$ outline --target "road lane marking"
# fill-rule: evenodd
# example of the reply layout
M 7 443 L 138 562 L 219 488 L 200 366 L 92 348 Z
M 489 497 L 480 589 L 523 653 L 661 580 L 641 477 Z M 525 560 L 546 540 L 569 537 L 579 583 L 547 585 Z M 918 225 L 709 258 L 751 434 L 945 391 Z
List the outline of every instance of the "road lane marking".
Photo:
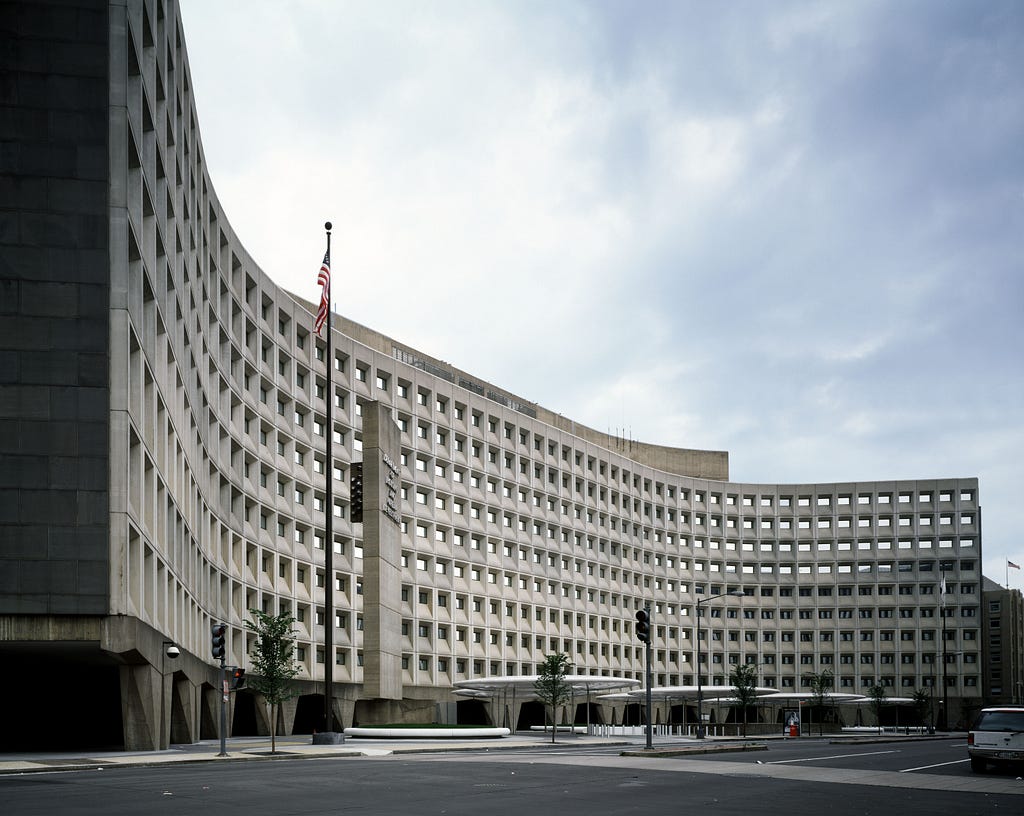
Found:
M 900 770 L 899 773 L 904 773 L 927 769 L 946 766 L 949 765 L 962 764 L 970 761 L 969 758 L 954 761 L 935 764 Z
M 808 762 L 867 756 L 896 753 L 900 751 L 894 750 L 882 751 L 857 753 L 851 754 L 816 757 L 768 762 L 763 764 L 785 764 L 801 762 Z

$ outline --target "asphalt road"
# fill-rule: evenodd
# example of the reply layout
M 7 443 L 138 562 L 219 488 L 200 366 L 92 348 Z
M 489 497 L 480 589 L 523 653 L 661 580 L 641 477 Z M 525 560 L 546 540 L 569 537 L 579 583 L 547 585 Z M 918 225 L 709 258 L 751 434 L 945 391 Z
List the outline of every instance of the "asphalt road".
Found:
M 692 813 L 697 811 L 723 816 L 761 814 L 878 814 L 882 816 L 1016 814 L 1024 812 L 1024 781 L 1019 795 L 987 793 L 978 788 L 987 782 L 1014 783 L 1014 777 L 972 778 L 960 742 L 899 743 L 841 746 L 810 740 L 771 744 L 768 751 L 680 758 L 625 758 L 608 748 L 557 747 L 512 751 L 411 755 L 375 758 L 299 759 L 245 763 L 202 764 L 0 776 L 0 797 L 5 815 L 183 813 L 256 816 L 338 814 L 484 816 L 552 816 Z
M 970 768 L 964 739 L 862 744 L 834 744 L 827 740 L 805 739 L 770 743 L 767 755 L 750 753 L 719 755 L 710 758 L 720 761 L 726 761 L 788 765 L 804 765 L 808 767 L 857 769 L 906 773 L 940 774 L 972 778 L 976 776 Z M 1008 772 L 992 771 L 997 776 Z

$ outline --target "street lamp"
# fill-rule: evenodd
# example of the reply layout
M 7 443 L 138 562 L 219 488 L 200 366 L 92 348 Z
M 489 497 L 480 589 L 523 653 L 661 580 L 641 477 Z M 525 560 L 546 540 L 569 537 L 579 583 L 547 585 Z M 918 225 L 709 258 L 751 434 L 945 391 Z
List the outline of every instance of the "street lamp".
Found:
M 704 739 L 703 703 L 701 670 L 701 604 L 720 598 L 729 596 L 736 597 L 743 597 L 744 593 L 740 588 L 729 592 L 710 596 L 697 601 L 696 605 L 697 627 L 697 705 L 698 723 L 696 735 L 698 739 Z
M 160 733 L 157 741 L 158 749 L 166 749 L 169 744 L 169 717 L 165 709 L 167 704 L 165 687 L 166 683 L 165 658 L 176 659 L 180 656 L 180 649 L 174 641 L 164 640 L 162 644 L 164 651 L 161 657 L 161 700 L 160 723 Z M 168 744 L 164 744 L 165 733 L 168 737 Z

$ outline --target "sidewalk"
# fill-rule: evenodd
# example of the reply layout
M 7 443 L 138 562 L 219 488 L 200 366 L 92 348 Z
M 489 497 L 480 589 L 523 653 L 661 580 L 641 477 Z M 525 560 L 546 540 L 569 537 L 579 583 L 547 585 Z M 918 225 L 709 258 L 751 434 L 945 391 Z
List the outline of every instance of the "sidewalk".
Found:
M 497 739 L 375 739 L 349 738 L 341 745 L 312 745 L 309 735 L 277 737 L 277 753 L 270 754 L 270 737 L 237 737 L 226 740 L 227 756 L 219 756 L 220 744 L 218 740 L 208 740 L 189 745 L 176 745 L 165 751 L 135 752 L 72 752 L 0 754 L 0 774 L 16 774 L 139 766 L 143 767 L 184 763 L 256 761 L 296 759 L 353 757 L 380 757 L 405 753 L 478 752 L 549 748 L 565 749 L 619 746 L 634 753 L 643 753 L 645 738 L 578 736 L 559 736 L 553 746 L 549 735 L 517 734 Z M 761 739 L 709 738 L 702 740 L 673 737 L 653 740 L 654 754 L 664 755 L 669 749 L 674 753 L 743 750 L 743 744 L 751 747 Z
M 131 752 L 90 752 L 16 753 L 0 754 L 0 774 L 15 774 L 53 771 L 166 765 L 183 763 L 280 760 L 301 758 L 378 757 L 402 753 L 449 752 L 508 750 L 552 746 L 550 735 L 514 735 L 498 739 L 431 740 L 427 739 L 388 740 L 349 738 L 341 745 L 312 745 L 309 735 L 277 737 L 275 754 L 271 753 L 270 737 L 245 737 L 231 738 L 226 741 L 227 756 L 220 756 L 219 740 L 208 740 L 189 745 L 176 745 L 165 751 Z M 632 740 L 583 737 L 557 739 L 555 746 L 559 748 L 632 745 Z
M 663 756 L 744 750 L 763 750 L 766 742 L 791 738 L 779 736 L 690 738 L 678 737 L 654 737 L 651 751 L 645 750 L 645 739 L 632 737 L 560 736 L 553 747 L 549 734 L 514 734 L 500 739 L 377 739 L 349 738 L 341 745 L 313 745 L 309 735 L 277 737 L 277 753 L 270 754 L 270 737 L 237 737 L 226 740 L 227 756 L 219 756 L 220 740 L 208 740 L 188 745 L 176 745 L 165 751 L 135 752 L 64 752 L 0 754 L 0 774 L 17 774 L 94 769 L 109 769 L 134 766 L 147 767 L 185 763 L 267 761 L 294 759 L 357 757 L 379 757 L 406 753 L 484 752 L 557 747 L 561 750 L 621 746 L 625 756 Z M 822 738 L 844 743 L 868 743 L 958 738 L 961 734 L 939 734 L 928 736 L 866 735 L 826 735 Z M 810 739 L 810 735 L 792 739 Z

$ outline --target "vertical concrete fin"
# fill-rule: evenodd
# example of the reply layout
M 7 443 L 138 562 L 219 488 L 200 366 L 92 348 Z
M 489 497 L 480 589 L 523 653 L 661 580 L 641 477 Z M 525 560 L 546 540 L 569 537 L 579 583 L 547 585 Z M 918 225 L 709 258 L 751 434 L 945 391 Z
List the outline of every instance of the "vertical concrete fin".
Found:
M 400 517 L 397 506 L 400 475 L 398 467 L 400 432 L 391 415 L 391 407 L 377 401 L 363 405 L 363 481 L 364 499 L 363 522 L 363 626 L 363 683 L 366 697 L 400 700 L 403 693 L 401 655 L 401 578 Z

